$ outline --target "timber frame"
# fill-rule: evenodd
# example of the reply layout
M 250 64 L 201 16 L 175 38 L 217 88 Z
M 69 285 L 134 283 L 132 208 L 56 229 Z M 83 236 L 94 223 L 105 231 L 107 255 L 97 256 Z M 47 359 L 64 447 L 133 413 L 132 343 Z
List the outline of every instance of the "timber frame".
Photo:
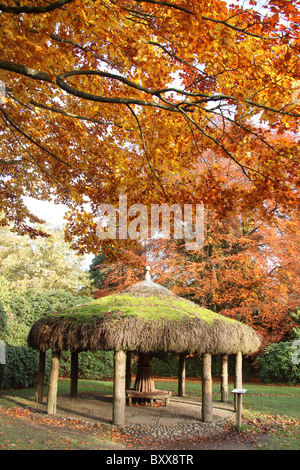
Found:
M 127 392 L 131 385 L 131 375 L 129 377 L 129 370 L 131 374 L 131 357 L 132 352 L 127 353 L 124 351 L 115 351 L 114 356 L 113 397 L 112 424 L 119 426 L 125 426 L 125 416 L 126 398 L 131 398 L 135 396 L 134 391 L 131 395 Z M 203 422 L 210 423 L 213 419 L 212 382 L 211 366 L 212 354 L 207 353 L 203 354 L 202 369 L 202 409 L 200 418 Z M 61 351 L 52 351 L 51 366 L 47 403 L 47 413 L 55 416 L 57 408 L 57 388 Z M 228 355 L 224 353 L 221 357 L 222 362 L 220 387 L 221 395 L 221 402 L 228 402 Z M 78 390 L 78 351 L 74 351 L 71 355 L 71 369 L 70 396 L 77 396 Z M 40 351 L 39 372 L 36 398 L 36 402 L 43 403 L 43 390 L 45 374 L 45 352 Z M 185 370 L 186 356 L 182 354 L 179 357 L 178 384 L 178 396 L 185 397 Z M 235 356 L 235 375 L 234 380 L 235 388 L 242 388 L 242 353 L 238 352 Z M 166 399 L 166 406 L 170 398 L 169 394 L 159 396 L 154 394 L 149 398 L 151 405 L 154 399 Z M 129 400 L 129 407 L 131 404 L 131 400 Z

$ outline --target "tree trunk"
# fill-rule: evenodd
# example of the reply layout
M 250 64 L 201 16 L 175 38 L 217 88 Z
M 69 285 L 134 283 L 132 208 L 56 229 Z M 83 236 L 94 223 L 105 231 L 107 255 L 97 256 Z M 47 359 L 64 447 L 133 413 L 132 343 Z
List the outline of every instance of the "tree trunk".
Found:
M 186 355 L 184 354 L 180 354 L 179 359 L 179 363 L 178 382 L 178 396 L 183 397 L 185 396 L 185 388 L 186 368 Z
M 36 402 L 39 403 L 43 403 L 43 391 L 44 387 L 45 369 L 45 360 L 46 354 L 44 351 L 40 351 L 39 360 L 39 367 L 38 380 L 36 396 Z
M 228 401 L 228 355 L 226 354 L 222 354 L 221 357 L 221 401 L 224 402 Z
M 212 409 L 212 386 L 211 363 L 211 354 L 206 353 L 203 355 L 202 370 L 202 420 L 208 423 L 212 421 L 213 414 Z
M 131 378 L 132 380 L 131 367 L 132 353 L 131 351 L 127 351 L 126 360 L 126 390 L 130 390 L 131 386 Z
M 52 415 L 56 414 L 57 389 L 59 371 L 60 361 L 60 356 L 61 352 L 59 351 L 52 351 L 51 371 L 49 381 L 48 397 L 47 408 L 47 413 Z
M 240 352 L 239 351 L 236 355 L 235 371 L 235 375 L 234 388 L 241 389 L 242 387 L 242 353 Z M 234 406 L 235 412 L 237 409 L 237 397 L 235 393 L 234 395 Z
M 116 425 L 121 426 L 125 424 L 125 413 L 126 397 L 125 393 L 126 355 L 124 351 L 115 351 L 114 356 L 114 373 L 113 396 L 113 424 Z
M 71 372 L 70 376 L 71 380 L 70 389 L 70 396 L 77 396 L 78 388 L 78 351 L 75 351 L 71 353 Z
M 150 393 L 155 391 L 154 381 L 150 365 L 149 366 L 150 358 L 150 353 L 140 353 L 139 358 L 136 378 L 134 386 L 134 390 L 140 392 L 146 393 Z

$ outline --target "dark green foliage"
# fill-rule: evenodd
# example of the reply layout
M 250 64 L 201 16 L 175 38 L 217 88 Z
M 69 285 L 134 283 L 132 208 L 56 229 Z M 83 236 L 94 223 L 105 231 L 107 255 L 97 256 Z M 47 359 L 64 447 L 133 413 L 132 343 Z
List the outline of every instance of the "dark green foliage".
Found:
M 97 380 L 107 378 L 111 378 L 113 375 L 113 363 L 114 353 L 111 351 L 100 351 L 95 353 L 88 351 L 86 352 L 81 352 L 78 357 L 78 372 L 79 378 L 84 379 Z M 70 353 L 64 352 L 61 359 L 60 371 L 60 375 L 65 377 L 69 377 L 70 373 L 71 362 L 70 357 Z
M 165 377 L 178 377 L 179 359 L 179 355 L 172 353 L 156 353 L 152 355 L 151 365 L 153 374 L 158 376 Z M 192 356 L 188 356 L 186 359 L 186 377 L 194 377 L 198 378 L 201 377 L 202 369 L 202 361 L 201 356 L 197 355 Z M 212 376 L 220 376 L 220 365 L 219 356 L 212 356 Z
M 264 354 L 256 360 L 259 368 L 258 373 L 261 380 L 266 383 L 277 382 L 285 382 L 289 384 L 293 384 L 300 383 L 300 364 L 296 364 L 293 358 L 293 354 L 296 350 L 294 342 L 282 342 L 278 343 L 272 343 L 266 348 Z M 298 343 L 298 350 L 299 348 L 299 341 Z
M 101 270 L 101 265 L 104 263 L 105 259 L 106 259 L 105 254 L 100 254 L 102 255 L 97 255 L 92 261 L 89 268 L 89 274 L 93 281 L 93 287 L 99 290 L 102 286 L 105 278 L 105 276 Z
M 178 377 L 179 357 L 177 354 L 171 353 L 157 353 L 152 356 L 151 365 L 153 374 L 158 376 L 165 377 Z M 186 377 L 201 377 L 201 372 L 202 364 L 200 356 L 194 356 L 192 357 L 187 357 L 186 362 Z
M 36 321 L 45 315 L 60 311 L 67 308 L 88 302 L 92 299 L 87 296 L 81 296 L 75 295 L 70 292 L 63 289 L 47 292 L 48 291 L 41 292 L 34 289 L 28 289 L 25 291 L 15 291 L 10 301 L 10 308 L 17 320 L 30 327 Z
M 7 325 L 7 316 L 5 310 L 1 301 L 0 299 L 0 340 L 2 335 L 6 329 Z
M 26 346 L 18 346 L 8 345 L 6 348 L 6 359 L 7 363 L 5 369 L 5 373 L 2 386 L 15 388 L 20 387 L 27 387 L 35 385 L 37 380 L 39 363 L 39 353 Z M 49 376 L 50 370 L 50 361 L 48 360 L 46 364 L 46 375 Z
M 85 303 L 92 299 L 86 296 L 77 296 L 68 291 L 62 289 L 46 292 L 41 292 L 34 289 L 29 289 L 25 290 L 11 290 L 9 298 L 6 299 L 6 304 L 5 308 L 0 306 L 0 337 L 6 344 L 6 364 L 1 371 L 1 387 L 25 387 L 37 384 L 39 353 L 31 348 L 27 347 L 27 337 L 32 323 L 47 314 L 60 311 L 65 308 Z M 84 361 L 80 368 L 84 370 L 84 364 L 86 364 L 88 377 L 92 379 L 91 375 L 99 373 L 98 378 L 100 378 L 102 370 L 105 376 L 109 370 L 109 359 L 101 365 L 97 365 L 97 358 L 92 361 Z M 46 382 L 50 372 L 51 353 L 46 354 Z M 65 364 L 66 369 L 70 370 L 69 364 Z M 83 376 L 86 376 L 86 371 L 83 371 Z

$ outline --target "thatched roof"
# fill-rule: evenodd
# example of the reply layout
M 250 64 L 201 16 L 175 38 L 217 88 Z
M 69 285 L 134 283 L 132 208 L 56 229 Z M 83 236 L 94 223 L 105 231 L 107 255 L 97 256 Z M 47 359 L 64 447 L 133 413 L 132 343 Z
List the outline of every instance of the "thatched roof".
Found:
M 44 350 L 51 348 L 70 351 L 79 350 L 128 350 L 141 352 L 160 351 L 184 352 L 190 354 L 208 352 L 213 354 L 220 353 L 232 354 L 241 351 L 245 354 L 253 353 L 260 347 L 260 340 L 254 330 L 248 326 L 201 307 L 190 301 L 176 295 L 162 286 L 150 280 L 144 280 L 133 285 L 116 294 L 97 299 L 85 305 L 69 308 L 58 314 L 47 315 L 33 325 L 28 336 L 28 343 L 32 348 Z

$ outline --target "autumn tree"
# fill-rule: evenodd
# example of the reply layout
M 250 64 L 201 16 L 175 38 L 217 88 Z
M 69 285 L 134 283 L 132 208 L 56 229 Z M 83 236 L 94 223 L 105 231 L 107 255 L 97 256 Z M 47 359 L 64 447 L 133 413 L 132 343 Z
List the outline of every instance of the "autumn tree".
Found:
M 94 0 L 20 1 L 4 0 L 0 2 L 1 42 L 0 78 L 6 91 L 0 107 L 2 142 L 0 164 L 2 178 L 1 195 L 2 225 L 11 222 L 18 233 L 35 236 L 41 233 L 32 227 L 37 218 L 27 210 L 22 198 L 26 195 L 44 200 L 52 198 L 69 206 L 67 237 L 79 252 L 105 250 L 111 243 L 100 243 L 95 231 L 97 207 L 103 202 L 117 204 L 120 194 L 127 194 L 129 204 L 136 202 L 146 204 L 158 202 L 203 203 L 209 209 L 218 208 L 223 217 L 229 213 L 233 204 L 251 212 L 258 208 L 264 213 L 266 206 L 278 205 L 286 213 L 299 202 L 299 151 L 298 147 L 299 111 L 298 87 L 299 73 L 299 0 L 270 0 L 264 7 L 255 1 L 231 5 L 219 0 L 201 1 L 116 0 L 112 1 Z M 215 170 L 203 170 L 195 190 L 189 190 L 190 171 L 209 150 L 216 160 Z M 227 186 L 226 173 L 217 175 L 219 158 L 229 167 L 241 171 L 247 184 Z M 265 135 L 270 129 L 274 135 L 271 141 Z M 287 130 L 293 138 L 287 139 L 282 137 Z
M 275 225 L 273 217 L 268 225 L 258 217 L 246 218 L 237 212 L 222 220 L 218 216 L 217 212 L 210 211 L 205 214 L 205 232 L 204 247 L 198 250 L 187 251 L 184 240 L 168 239 L 150 239 L 128 247 L 122 251 L 114 262 L 101 264 L 97 267 L 104 276 L 103 284 L 95 293 L 96 297 L 101 297 L 123 289 L 132 283 L 144 280 L 146 264 L 150 264 L 152 279 L 170 289 L 174 292 L 212 310 L 250 325 L 262 334 L 263 348 L 270 343 L 288 339 L 297 325 L 295 314 L 300 306 L 299 266 L 300 252 L 300 220 L 296 211 L 288 218 L 277 213 Z
M 254 319 L 245 312 L 255 300 L 269 299 L 272 305 L 281 297 L 291 299 L 297 269 L 291 261 L 295 254 L 283 251 L 275 233 L 281 233 L 281 240 L 289 236 L 286 227 L 280 231 L 279 221 L 291 221 L 291 214 L 299 204 L 299 1 L 271 0 L 264 6 L 254 1 L 233 5 L 216 0 L 212 2 L 196 1 L 117 0 L 113 1 L 61 0 L 49 2 L 0 1 L 2 57 L 0 61 L 0 78 L 4 91 L 0 111 L 2 142 L 0 161 L 2 225 L 10 223 L 19 234 L 40 235 L 46 231 L 32 224 L 39 220 L 29 212 L 23 201 L 23 195 L 67 204 L 69 208 L 66 237 L 78 252 L 104 253 L 118 265 L 106 265 L 107 289 L 139 278 L 147 260 L 143 245 L 128 244 L 128 240 L 99 240 L 96 231 L 98 204 L 111 203 L 117 207 L 120 194 L 127 194 L 128 204 L 143 203 L 148 207 L 153 203 L 203 204 L 211 218 L 203 252 L 191 255 L 179 251 L 171 243 L 163 248 L 161 279 L 168 273 L 168 262 L 177 267 L 177 280 L 184 266 L 188 274 L 185 286 L 174 286 L 219 311 L 234 311 L 251 323 Z M 124 269 L 124 252 L 134 269 L 129 276 Z M 260 251 L 260 237 L 264 237 L 265 249 Z M 282 311 L 279 301 L 277 311 Z
M 101 282 L 100 286 L 96 284 L 96 288 L 92 295 L 97 298 L 112 294 L 125 288 L 136 282 L 142 281 L 145 277 L 145 267 L 147 264 L 147 251 L 149 248 L 149 242 L 143 243 L 137 242 L 126 247 L 119 245 L 118 255 L 114 257 L 112 262 L 111 258 L 105 260 L 102 258 L 99 263 L 99 256 L 95 257 L 91 265 L 92 277 L 97 279 L 96 275 L 97 271 L 101 277 Z M 155 245 L 155 252 L 158 248 L 157 243 Z M 152 247 L 151 240 L 150 243 Z

